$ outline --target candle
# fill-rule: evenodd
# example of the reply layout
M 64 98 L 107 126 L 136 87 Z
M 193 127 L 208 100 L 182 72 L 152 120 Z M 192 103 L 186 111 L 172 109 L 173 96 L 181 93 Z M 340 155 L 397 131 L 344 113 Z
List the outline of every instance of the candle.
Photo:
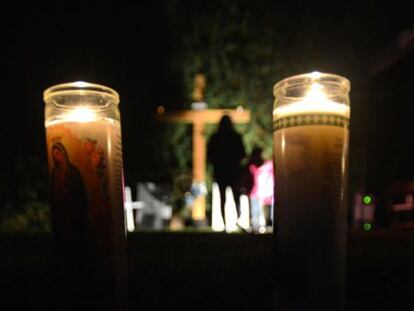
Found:
M 123 208 L 122 142 L 118 104 L 120 96 L 113 90 L 104 86 L 83 82 L 77 82 L 53 86 L 45 91 L 44 98 L 46 103 L 45 118 L 47 148 L 50 177 L 50 193 L 55 252 L 56 258 L 62 268 L 63 291 L 73 287 L 81 292 L 84 299 L 98 298 L 110 304 L 120 299 L 126 283 L 125 265 L 125 236 Z
M 276 269 L 282 272 L 277 276 L 280 283 L 277 295 L 281 294 L 282 303 L 293 309 L 320 310 L 344 310 L 344 303 L 346 232 L 346 188 L 348 149 L 348 127 L 350 114 L 348 93 L 350 83 L 344 78 L 332 74 L 313 73 L 288 78 L 276 84 L 274 89 L 275 105 L 273 113 L 274 123 L 275 195 L 275 228 L 278 265 Z
M 273 114 L 274 120 L 279 120 L 290 116 L 294 116 L 304 114 L 326 114 L 337 115 L 345 117 L 349 119 L 350 113 L 349 106 L 343 103 L 339 103 L 329 100 L 324 92 L 324 87 L 319 83 L 315 82 L 310 85 L 308 90 L 303 100 L 294 101 L 285 105 L 280 106 L 275 108 Z

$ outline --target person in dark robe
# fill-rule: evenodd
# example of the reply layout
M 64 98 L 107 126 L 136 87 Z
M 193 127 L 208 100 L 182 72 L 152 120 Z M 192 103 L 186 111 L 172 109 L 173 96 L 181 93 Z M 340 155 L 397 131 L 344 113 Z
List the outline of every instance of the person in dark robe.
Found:
M 236 202 L 237 212 L 239 216 L 239 203 L 241 180 L 242 166 L 241 161 L 246 157 L 246 153 L 241 135 L 235 130 L 232 122 L 230 116 L 224 115 L 220 120 L 217 131 L 212 135 L 208 143 L 207 150 L 207 159 L 213 166 L 213 176 L 214 180 L 219 186 L 221 201 L 221 209 L 223 217 L 225 218 L 224 203 L 225 205 L 225 189 L 229 186 L 232 190 Z

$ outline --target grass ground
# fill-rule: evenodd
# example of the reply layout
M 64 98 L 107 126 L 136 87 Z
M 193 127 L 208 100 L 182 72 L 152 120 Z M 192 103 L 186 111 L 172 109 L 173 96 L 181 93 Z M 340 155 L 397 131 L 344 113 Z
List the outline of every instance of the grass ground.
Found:
M 128 248 L 129 302 L 130 310 L 168 310 L 172 309 L 217 310 L 270 310 L 272 306 L 272 235 L 232 234 L 193 231 L 189 232 L 136 232 L 128 235 Z M 350 232 L 348 242 L 347 279 L 347 310 L 414 310 L 414 230 L 392 230 L 394 231 Z M 9 306 L 48 309 L 54 285 L 50 277 L 50 271 L 52 264 L 50 253 L 51 240 L 49 234 L 0 235 L 0 281 L 3 305 Z

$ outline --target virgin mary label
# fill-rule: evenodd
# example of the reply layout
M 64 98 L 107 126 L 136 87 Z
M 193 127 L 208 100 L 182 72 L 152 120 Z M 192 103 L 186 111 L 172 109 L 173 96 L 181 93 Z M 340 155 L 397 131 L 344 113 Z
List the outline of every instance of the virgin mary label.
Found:
M 81 304 L 92 301 L 105 304 L 107 309 L 111 306 L 118 308 L 125 301 L 126 285 L 126 246 L 123 209 L 123 180 L 122 147 L 118 94 L 108 87 L 84 82 L 76 82 L 53 86 L 44 92 L 46 137 L 50 183 L 50 197 L 54 243 L 54 252 L 57 263 L 61 289 L 69 299 L 74 300 Z

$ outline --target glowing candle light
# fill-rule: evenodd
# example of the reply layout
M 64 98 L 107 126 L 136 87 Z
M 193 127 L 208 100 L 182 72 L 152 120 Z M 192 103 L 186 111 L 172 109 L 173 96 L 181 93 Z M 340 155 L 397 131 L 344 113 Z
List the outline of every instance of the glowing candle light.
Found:
M 69 112 L 65 118 L 68 122 L 82 122 L 80 123 L 95 121 L 96 119 L 96 115 L 93 110 L 87 107 L 80 107 L 74 109 Z
M 63 268 L 62 284 L 73 288 L 83 294 L 83 299 L 98 298 L 117 308 L 116 303 L 121 302 L 126 283 L 125 242 L 125 235 L 123 209 L 123 188 L 122 147 L 119 108 L 118 110 L 119 96 L 115 91 L 107 87 L 81 81 L 53 86 L 44 92 L 46 137 L 50 179 L 50 193 L 53 231 L 55 240 L 56 257 Z
M 315 72 L 284 79 L 274 86 L 275 103 L 273 113 L 274 127 L 275 191 L 275 214 L 274 218 L 279 262 L 282 298 L 286 298 L 283 303 L 289 305 L 288 309 L 321 310 L 344 310 L 344 265 L 346 245 L 346 188 L 348 149 L 348 127 L 350 114 L 348 93 L 350 86 L 348 79 L 335 75 Z
M 284 106 L 274 108 L 274 117 L 276 120 L 284 117 L 296 115 L 306 113 L 321 114 L 326 113 L 345 116 L 349 118 L 350 111 L 349 106 L 329 100 L 326 96 L 323 90 L 323 86 L 319 83 L 314 83 L 310 85 L 308 92 L 307 92 L 304 100 L 299 101 L 288 104 Z

